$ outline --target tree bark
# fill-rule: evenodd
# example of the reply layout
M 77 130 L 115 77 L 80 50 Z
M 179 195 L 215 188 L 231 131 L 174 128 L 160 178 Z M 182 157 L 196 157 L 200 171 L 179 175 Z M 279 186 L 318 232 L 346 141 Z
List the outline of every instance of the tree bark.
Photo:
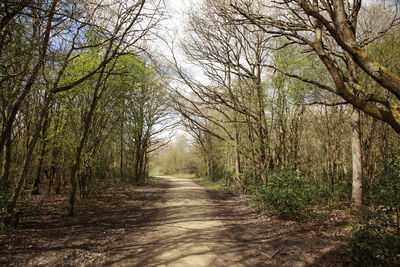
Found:
M 239 146 L 240 144 L 239 139 L 240 137 L 239 132 L 238 125 L 239 124 L 235 123 L 235 175 L 240 176 L 241 172 L 241 167 L 240 150 Z
M 352 161 L 353 167 L 352 190 L 352 205 L 354 209 L 360 209 L 363 203 L 363 186 L 362 167 L 361 138 L 360 115 L 360 110 L 354 109 L 352 116 Z
M 41 175 L 44 158 L 44 157 L 46 153 L 46 144 L 47 146 L 46 136 L 49 120 L 48 114 L 46 114 L 45 117 L 43 124 L 42 133 L 42 145 L 40 153 L 40 157 L 37 170 L 36 176 L 33 184 L 31 193 L 32 195 L 36 195 L 40 194 L 39 190 L 41 179 Z
M 12 142 L 11 136 L 12 135 L 8 135 L 6 141 L 4 145 L 4 156 L 5 154 L 3 161 L 1 178 L 0 179 L 3 192 L 7 192 L 9 189 L 10 183 L 9 179 L 11 163 Z
M 121 126 L 120 143 L 120 174 L 121 180 L 123 179 L 124 175 L 123 166 L 124 168 L 124 158 L 123 160 L 124 154 L 124 122 L 125 121 L 121 120 Z

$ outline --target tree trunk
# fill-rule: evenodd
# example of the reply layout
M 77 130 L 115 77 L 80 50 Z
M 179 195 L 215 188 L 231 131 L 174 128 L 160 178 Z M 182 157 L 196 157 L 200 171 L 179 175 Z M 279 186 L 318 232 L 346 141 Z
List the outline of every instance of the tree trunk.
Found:
M 37 170 L 36 176 L 32 186 L 32 189 L 31 194 L 34 195 L 38 195 L 40 194 L 39 190 L 41 179 L 41 174 L 42 170 L 43 160 L 45 153 L 46 145 L 44 144 L 42 144 L 42 148 L 41 150 L 40 157 Z
M 363 203 L 363 188 L 362 165 L 361 141 L 360 113 L 360 110 L 354 109 L 352 116 L 352 161 L 353 167 L 352 190 L 352 204 L 353 208 L 357 210 L 360 209 Z
M 0 178 L 2 189 L 6 193 L 9 189 L 10 183 L 9 179 L 11 163 L 12 142 L 11 136 L 12 135 L 8 135 L 6 141 L 4 145 L 4 154 L 5 156 L 3 160 L 2 170 L 1 179 Z
M 58 156 L 60 152 L 59 148 L 58 147 L 54 147 L 52 152 L 51 159 L 50 167 L 48 172 L 49 174 L 48 178 L 49 180 L 48 188 L 47 193 L 50 194 L 54 183 L 55 176 L 57 172 L 57 168 Z M 57 190 L 61 184 L 61 179 L 58 178 L 56 184 L 56 192 L 54 193 L 58 194 L 59 193 L 59 189 Z
M 123 156 L 124 158 L 124 122 L 125 121 L 121 120 L 121 128 L 120 145 L 120 174 L 121 180 L 123 179 L 124 175 L 123 169 L 124 165 Z
M 241 165 L 240 154 L 238 146 L 238 143 L 236 143 L 235 152 L 235 174 L 236 176 L 240 176 L 241 172 Z
M 239 126 L 237 122 L 235 122 L 235 173 L 236 176 L 240 176 L 241 172 L 241 164 L 240 153 L 240 149 L 239 144 L 240 146 L 240 141 Z M 237 118 L 237 113 L 235 110 L 235 121 L 239 118 Z
M 55 177 L 57 177 L 55 186 L 54 193 L 57 195 L 59 195 L 61 191 L 61 186 L 63 183 L 64 178 L 63 177 L 64 174 L 62 172 L 58 172 L 60 173 Z
M 85 124 L 83 134 L 81 138 L 78 146 L 76 149 L 76 154 L 75 158 L 74 163 L 71 169 L 70 179 L 69 180 L 70 186 L 67 210 L 67 216 L 74 217 L 74 211 L 76 195 L 77 188 L 76 177 L 81 165 L 81 158 L 82 152 L 89 135 L 90 126 L 94 115 L 95 110 L 97 106 L 98 98 L 99 98 L 98 93 L 100 85 L 100 82 L 98 82 L 93 94 L 92 102 L 87 116 L 85 120 Z
M 42 145 L 40 153 L 40 157 L 38 165 L 37 172 L 32 188 L 31 194 L 33 195 L 37 195 L 40 194 L 39 189 L 40 184 L 41 180 L 41 174 L 44 158 L 44 157 L 46 153 L 46 147 L 47 143 L 46 139 L 46 135 L 49 122 L 49 118 L 47 113 L 45 116 L 45 118 L 43 123 L 42 136 Z

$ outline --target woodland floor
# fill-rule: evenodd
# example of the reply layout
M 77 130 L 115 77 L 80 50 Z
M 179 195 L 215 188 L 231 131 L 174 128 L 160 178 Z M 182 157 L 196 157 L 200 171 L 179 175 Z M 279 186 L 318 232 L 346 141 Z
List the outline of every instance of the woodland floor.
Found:
M 13 266 L 202 266 L 341 266 L 350 264 L 337 252 L 346 245 L 345 238 L 349 233 L 345 226 L 348 219 L 343 212 L 337 211 L 328 219 L 305 222 L 284 221 L 256 212 L 248 196 L 236 196 L 226 192 L 206 188 L 190 179 L 181 179 L 170 177 L 157 178 L 155 183 L 141 187 L 122 184 L 115 186 L 101 196 L 86 202 L 77 203 L 77 216 L 70 218 L 62 217 L 65 199 L 54 196 L 32 196 L 30 214 L 22 219 L 18 227 L 8 235 L 0 237 L 0 265 Z

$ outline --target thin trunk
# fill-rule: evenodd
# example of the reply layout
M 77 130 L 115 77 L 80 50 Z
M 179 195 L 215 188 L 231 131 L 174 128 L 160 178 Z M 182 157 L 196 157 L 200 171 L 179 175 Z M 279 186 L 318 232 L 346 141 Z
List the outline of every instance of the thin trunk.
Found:
M 241 172 L 241 161 L 239 149 L 239 143 L 237 139 L 236 138 L 235 153 L 235 172 L 236 176 L 240 176 Z
M 33 184 L 31 193 L 32 195 L 36 195 L 40 194 L 39 190 L 41 179 L 41 175 L 44 158 L 44 157 L 46 153 L 46 144 L 47 146 L 46 136 L 49 120 L 48 114 L 44 115 L 46 116 L 43 123 L 42 134 L 42 145 L 40 153 L 40 157 L 37 170 L 36 176 Z
M 74 212 L 76 196 L 77 186 L 76 180 L 77 174 L 80 168 L 82 152 L 88 138 L 89 134 L 90 126 L 97 106 L 98 98 L 98 94 L 100 87 L 100 81 L 98 81 L 93 96 L 90 108 L 87 116 L 85 120 L 84 131 L 77 148 L 76 149 L 76 153 L 73 166 L 72 165 L 71 172 L 69 182 L 70 186 L 68 202 L 67 211 L 67 216 L 74 216 Z M 104 68 L 103 71 L 104 74 Z M 101 77 L 98 78 L 101 79 Z
M 48 186 L 47 193 L 50 194 L 52 189 L 55 177 L 57 170 L 57 166 L 59 162 L 58 156 L 59 156 L 61 148 L 60 148 L 56 145 L 55 147 L 53 143 L 53 147 L 51 157 L 51 161 L 48 173 L 49 173 L 48 178 L 49 182 Z M 55 124 L 55 127 L 53 131 L 57 134 L 59 126 L 60 121 L 59 118 Z M 57 182 L 57 184 L 55 185 L 62 184 Z
M 54 193 L 57 195 L 59 195 L 61 191 L 61 186 L 63 183 L 63 172 L 60 172 L 59 170 L 59 174 L 56 176 L 54 177 L 58 177 L 57 178 L 55 186 Z M 56 171 L 57 170 L 53 171 L 56 172 Z
M 43 159 L 46 151 L 46 144 L 44 143 L 43 142 L 40 154 L 40 158 L 38 164 L 37 172 L 33 183 L 32 188 L 31 194 L 34 195 L 38 195 L 40 194 L 39 190 L 41 179 L 41 175 L 43 163 Z
M 239 127 L 239 123 L 236 121 L 238 120 L 236 111 L 234 111 L 235 113 L 234 119 L 235 121 L 235 174 L 236 176 L 240 176 L 241 172 L 241 167 L 240 150 L 240 138 Z
M 43 120 L 47 112 L 50 105 L 54 98 L 54 94 L 49 94 L 51 95 L 47 96 L 44 102 L 39 115 L 39 119 L 36 125 L 32 139 L 29 143 L 27 151 L 16 186 L 10 201 L 8 204 L 7 211 L 11 219 L 14 217 L 14 210 L 21 191 L 24 183 L 28 174 L 33 153 L 37 142 L 39 138 L 42 127 Z
M 53 186 L 55 176 L 57 169 L 56 164 L 58 156 L 59 153 L 58 148 L 54 148 L 52 152 L 51 161 L 51 165 L 49 169 L 49 177 L 48 175 L 49 182 L 48 186 L 47 193 L 50 194 Z
M 123 131 L 124 127 L 124 123 L 122 119 L 121 121 L 121 128 L 120 145 L 120 174 L 121 180 L 122 180 L 124 176 L 123 167 L 124 161 L 123 163 L 124 149 L 124 133 Z
M 257 161 L 255 145 L 255 141 L 253 131 L 252 123 L 250 120 L 249 116 L 246 115 L 246 119 L 247 127 L 248 133 L 247 131 L 248 136 L 251 146 L 251 159 L 253 163 L 253 166 L 257 166 Z M 259 173 L 258 170 L 258 168 L 252 168 L 252 176 L 255 182 L 257 182 L 257 178 Z
M 5 155 L 3 160 L 2 171 L 1 180 L 0 178 L 2 188 L 4 192 L 8 192 L 10 184 L 10 179 L 9 181 L 11 162 L 12 142 L 11 135 L 8 135 L 6 141 L 4 145 L 4 155 Z
M 142 142 L 142 138 L 140 135 L 136 138 L 135 142 L 136 142 L 135 148 L 134 161 L 134 178 L 133 176 L 134 181 L 131 182 L 134 182 L 136 184 L 138 184 L 140 180 L 140 171 L 142 158 L 141 155 L 141 147 L 140 143 Z

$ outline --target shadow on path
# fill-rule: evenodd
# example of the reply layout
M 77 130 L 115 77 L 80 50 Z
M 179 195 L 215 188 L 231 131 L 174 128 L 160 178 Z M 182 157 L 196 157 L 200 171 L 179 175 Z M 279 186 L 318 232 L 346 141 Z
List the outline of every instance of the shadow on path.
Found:
M 218 218 L 216 210 L 220 208 L 219 204 L 211 200 L 205 188 L 191 180 L 167 177 L 160 179 L 168 184 L 164 203 L 158 203 L 153 206 L 159 209 L 156 217 L 148 217 L 148 223 L 142 228 L 132 233 L 131 237 L 127 237 L 111 252 L 110 259 L 104 266 L 112 265 L 119 266 L 248 266 L 242 262 L 242 257 L 246 252 L 246 248 L 225 234 L 226 227 L 222 219 Z
M 332 223 L 302 223 L 281 220 L 257 213 L 249 204 L 249 196 L 235 196 L 226 192 L 205 188 L 192 180 L 168 177 L 159 178 L 157 183 L 141 187 L 136 187 L 124 184 L 103 196 L 77 206 L 77 217 L 67 219 L 63 217 L 65 199 L 54 197 L 36 197 L 31 199 L 36 200 L 40 199 L 41 211 L 26 217 L 12 235 L 0 237 L 0 263 L 9 266 L 173 266 L 330 266 L 346 265 L 342 258 L 338 257 L 337 250 L 344 245 L 343 238 L 340 234 L 340 226 Z

